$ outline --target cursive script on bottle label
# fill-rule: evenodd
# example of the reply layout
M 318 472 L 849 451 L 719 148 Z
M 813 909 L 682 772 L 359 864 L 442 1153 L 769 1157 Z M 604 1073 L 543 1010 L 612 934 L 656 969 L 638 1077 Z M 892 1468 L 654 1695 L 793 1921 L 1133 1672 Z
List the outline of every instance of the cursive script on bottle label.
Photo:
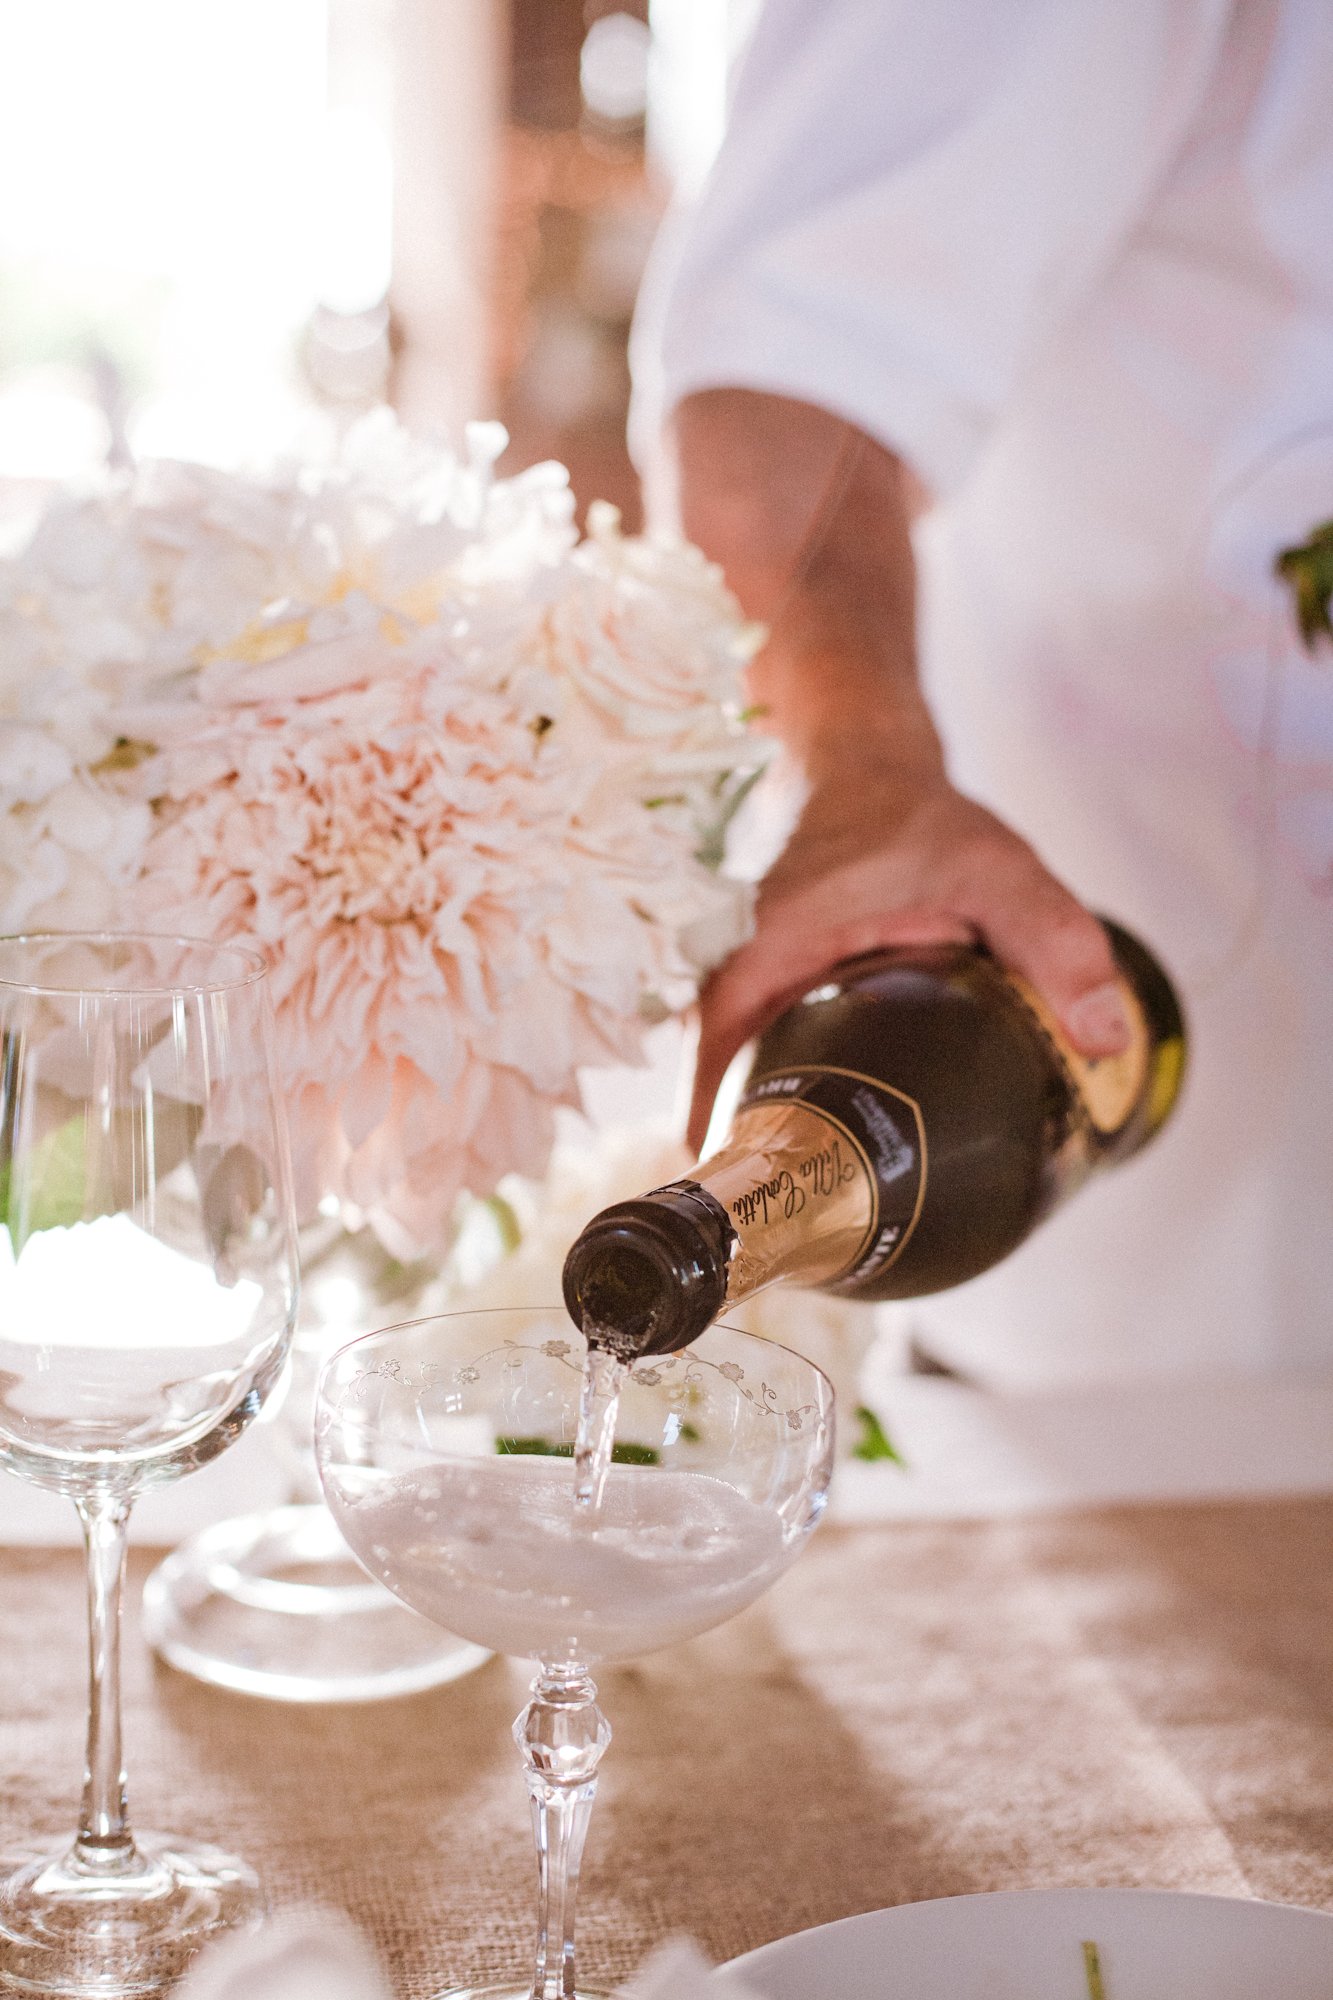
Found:
M 837 1246 L 846 1259 L 813 1278 L 803 1274 L 797 1281 L 854 1293 L 894 1262 L 906 1248 L 920 1214 L 925 1193 L 927 1158 L 926 1136 L 920 1108 L 911 1097 L 876 1078 L 834 1065 L 811 1065 L 749 1079 L 736 1124 L 754 1117 L 759 1108 L 781 1105 L 789 1119 L 798 1105 L 803 1114 L 817 1116 L 824 1127 L 822 1147 L 805 1139 L 806 1181 L 835 1191 L 825 1167 L 868 1179 L 870 1198 L 865 1235 L 849 1254 L 845 1239 Z M 809 1226 L 825 1238 L 824 1217 Z
M 767 1227 L 779 1219 L 787 1222 L 802 1214 L 810 1203 L 830 1201 L 865 1173 L 863 1162 L 853 1157 L 843 1137 L 835 1133 L 825 1144 L 817 1145 L 791 1166 L 781 1166 L 774 1174 L 744 1190 L 731 1202 L 731 1212 L 741 1229 L 758 1224 Z
M 855 1261 L 873 1239 L 879 1207 L 870 1161 L 854 1138 L 819 1112 L 798 1102 L 758 1102 L 747 1104 L 737 1113 L 729 1146 L 708 1162 L 705 1185 L 726 1209 L 737 1239 L 729 1272 L 729 1296 L 741 1299 L 778 1276 L 809 1286 L 827 1282 Z
M 778 1277 L 800 1284 L 854 1290 L 894 1261 L 906 1245 L 920 1210 L 925 1174 L 925 1135 L 915 1102 L 872 1078 L 831 1066 L 811 1066 L 749 1080 L 728 1146 L 708 1162 L 706 1186 L 726 1208 L 738 1241 L 729 1273 L 729 1295 L 737 1300 Z

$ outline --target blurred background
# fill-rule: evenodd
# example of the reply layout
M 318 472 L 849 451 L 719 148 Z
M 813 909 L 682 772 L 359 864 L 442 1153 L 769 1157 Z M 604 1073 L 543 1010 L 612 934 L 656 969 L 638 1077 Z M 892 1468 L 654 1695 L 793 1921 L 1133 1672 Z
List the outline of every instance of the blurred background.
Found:
M 753 0 L 115 0 L 0 0 L 0 475 L 13 495 L 135 456 L 184 456 L 226 465 L 298 441 L 316 418 L 346 420 L 387 399 L 413 427 L 454 438 L 467 418 L 499 416 L 511 435 L 505 470 L 549 456 L 568 464 L 581 505 L 606 497 L 638 524 L 638 488 L 624 448 L 628 326 L 648 249 L 664 207 L 704 175 L 722 130 L 727 63 L 753 12 Z

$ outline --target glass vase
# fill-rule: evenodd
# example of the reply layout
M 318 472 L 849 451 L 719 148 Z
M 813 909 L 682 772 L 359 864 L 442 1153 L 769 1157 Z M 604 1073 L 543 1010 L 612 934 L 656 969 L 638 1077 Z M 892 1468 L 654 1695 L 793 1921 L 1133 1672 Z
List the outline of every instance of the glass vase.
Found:
M 436 1280 L 433 1266 L 401 1264 L 389 1256 L 368 1229 L 350 1230 L 330 1215 L 301 1231 L 302 1304 L 284 1396 L 274 1414 L 269 1434 L 287 1472 L 288 1498 L 284 1505 L 218 1522 L 182 1543 L 151 1573 L 144 1590 L 144 1629 L 151 1645 L 168 1664 L 202 1681 L 266 1699 L 300 1703 L 368 1702 L 420 1692 L 462 1678 L 490 1658 L 487 1649 L 453 1636 L 406 1606 L 366 1573 L 350 1553 L 325 1504 L 315 1466 L 312 1423 L 316 1380 L 326 1356 L 359 1332 L 428 1307 Z

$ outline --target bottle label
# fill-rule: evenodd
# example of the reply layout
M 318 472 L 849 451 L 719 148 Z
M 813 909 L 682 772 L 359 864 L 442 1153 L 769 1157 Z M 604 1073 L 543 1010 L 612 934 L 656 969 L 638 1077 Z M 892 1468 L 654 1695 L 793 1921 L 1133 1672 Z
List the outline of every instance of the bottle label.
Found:
M 726 1150 L 708 1163 L 707 1186 L 726 1209 L 737 1239 L 728 1288 L 732 1298 L 742 1297 L 779 1275 L 799 1285 L 855 1285 L 880 1273 L 902 1253 L 920 1213 L 926 1181 L 926 1141 L 919 1107 L 910 1097 L 860 1073 L 829 1066 L 806 1066 L 749 1079 Z

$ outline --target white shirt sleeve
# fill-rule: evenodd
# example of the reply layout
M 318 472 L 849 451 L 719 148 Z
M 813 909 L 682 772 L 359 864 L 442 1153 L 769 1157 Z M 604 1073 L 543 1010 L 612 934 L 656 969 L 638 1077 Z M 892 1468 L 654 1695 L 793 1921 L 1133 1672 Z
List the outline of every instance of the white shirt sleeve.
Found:
M 770 390 L 835 410 L 908 459 L 937 494 L 955 489 L 1029 370 L 1093 291 L 1178 148 L 1212 76 L 1230 0 L 767 0 L 737 76 L 727 134 L 699 203 L 667 224 L 646 286 L 635 338 L 636 406 L 631 430 L 642 458 L 664 413 L 693 390 L 730 385 Z

